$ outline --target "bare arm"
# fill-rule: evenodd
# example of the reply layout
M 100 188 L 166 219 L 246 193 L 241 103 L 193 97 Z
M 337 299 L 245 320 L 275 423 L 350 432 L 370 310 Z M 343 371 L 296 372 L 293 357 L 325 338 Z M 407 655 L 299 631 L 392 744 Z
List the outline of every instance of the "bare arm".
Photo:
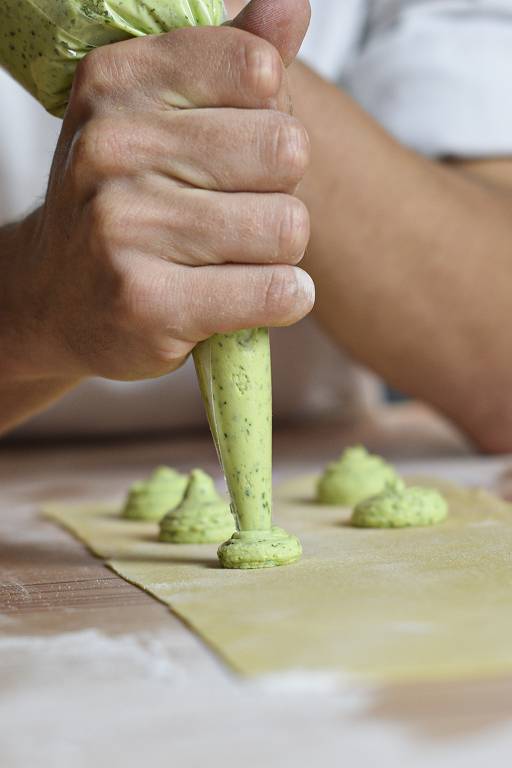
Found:
M 290 75 L 295 111 L 308 130 L 312 145 L 312 164 L 299 192 L 311 211 L 312 233 L 306 266 L 317 285 L 317 316 L 333 337 L 358 360 L 371 367 L 397 388 L 432 404 L 462 427 L 485 451 L 512 451 L 512 358 L 510 351 L 512 271 L 512 173 L 510 161 L 479 163 L 442 163 L 425 159 L 397 143 L 345 94 L 322 80 L 305 67 L 296 63 Z
M 26 281 L 30 271 L 28 264 L 30 252 L 36 252 L 38 235 L 37 212 L 20 224 L 0 228 L 0 273 L 2 277 L 0 284 L 0 432 L 5 431 L 47 406 L 81 381 L 77 376 L 54 376 L 44 360 L 49 351 L 45 346 L 44 335 L 39 333 L 39 312 L 33 301 L 33 293 Z

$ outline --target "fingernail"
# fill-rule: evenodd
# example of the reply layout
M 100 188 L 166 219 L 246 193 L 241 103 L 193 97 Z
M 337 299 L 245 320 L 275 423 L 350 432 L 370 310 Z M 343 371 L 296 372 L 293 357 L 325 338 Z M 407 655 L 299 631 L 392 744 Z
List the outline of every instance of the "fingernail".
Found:
M 295 267 L 298 290 L 303 296 L 308 305 L 312 308 L 315 302 L 315 297 L 316 293 L 315 289 L 315 285 L 309 274 L 300 268 Z
M 261 43 L 256 45 L 253 43 L 246 46 L 246 65 L 251 85 L 255 95 L 262 99 L 274 97 L 279 89 L 281 72 L 277 64 L 277 57 L 271 53 L 271 48 L 264 48 Z

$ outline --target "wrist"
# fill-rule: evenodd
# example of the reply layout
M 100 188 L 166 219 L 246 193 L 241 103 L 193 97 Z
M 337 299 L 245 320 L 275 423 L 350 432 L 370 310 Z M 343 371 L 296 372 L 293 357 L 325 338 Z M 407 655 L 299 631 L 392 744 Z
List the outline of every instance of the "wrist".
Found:
M 56 345 L 46 327 L 44 307 L 37 290 L 37 265 L 42 238 L 41 227 L 41 208 L 18 223 L 0 229 L 0 379 L 3 383 L 31 381 L 56 380 L 73 383 L 78 382 L 82 377 L 66 369 L 66 365 L 59 365 Z

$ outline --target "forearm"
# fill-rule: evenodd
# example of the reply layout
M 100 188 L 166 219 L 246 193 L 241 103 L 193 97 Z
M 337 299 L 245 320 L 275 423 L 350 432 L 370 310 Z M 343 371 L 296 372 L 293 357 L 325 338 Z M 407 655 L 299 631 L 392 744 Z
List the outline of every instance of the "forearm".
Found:
M 44 408 L 78 383 L 79 379 L 52 373 L 45 348 L 44 334 L 38 335 L 38 308 L 34 303 L 28 280 L 30 271 L 26 267 L 30 261 L 29 251 L 37 234 L 36 227 L 37 216 L 34 215 L 21 224 L 0 228 L 0 272 L 2 276 L 0 283 L 0 435 Z
M 16 381 L 0 381 L 0 437 L 38 412 L 42 411 L 75 386 L 77 382 L 64 379 L 43 379 L 20 382 Z
M 492 185 L 440 163 L 430 161 L 400 146 L 346 95 L 322 81 L 304 67 L 296 66 L 291 74 L 295 111 L 308 129 L 312 143 L 312 167 L 299 192 L 309 207 L 312 220 L 312 234 L 306 265 L 317 285 L 317 314 L 321 322 L 346 350 L 400 389 L 428 401 L 457 422 L 485 448 L 499 450 L 512 448 L 512 363 L 508 333 L 512 279 L 512 197 L 502 184 Z

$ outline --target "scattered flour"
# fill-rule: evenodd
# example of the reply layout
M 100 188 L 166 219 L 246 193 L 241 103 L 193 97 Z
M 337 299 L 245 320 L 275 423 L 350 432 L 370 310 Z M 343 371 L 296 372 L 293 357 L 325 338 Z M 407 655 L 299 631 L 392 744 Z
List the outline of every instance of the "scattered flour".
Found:
M 0 636 L 0 751 L 2 768 L 111 768 L 117 764 L 125 768 L 170 768 L 231 768 L 242 763 L 245 768 L 310 768 L 317 765 L 365 768 L 404 765 L 414 768 L 476 768 L 491 748 L 496 764 L 511 751 L 512 734 L 506 726 L 464 736 L 463 741 L 443 742 L 424 737 L 420 728 L 389 720 L 379 714 L 379 689 L 363 688 L 334 675 L 299 671 L 265 676 L 251 681 L 238 680 L 206 654 L 190 653 L 190 638 L 183 634 L 137 634 L 113 637 L 91 629 L 43 638 Z

